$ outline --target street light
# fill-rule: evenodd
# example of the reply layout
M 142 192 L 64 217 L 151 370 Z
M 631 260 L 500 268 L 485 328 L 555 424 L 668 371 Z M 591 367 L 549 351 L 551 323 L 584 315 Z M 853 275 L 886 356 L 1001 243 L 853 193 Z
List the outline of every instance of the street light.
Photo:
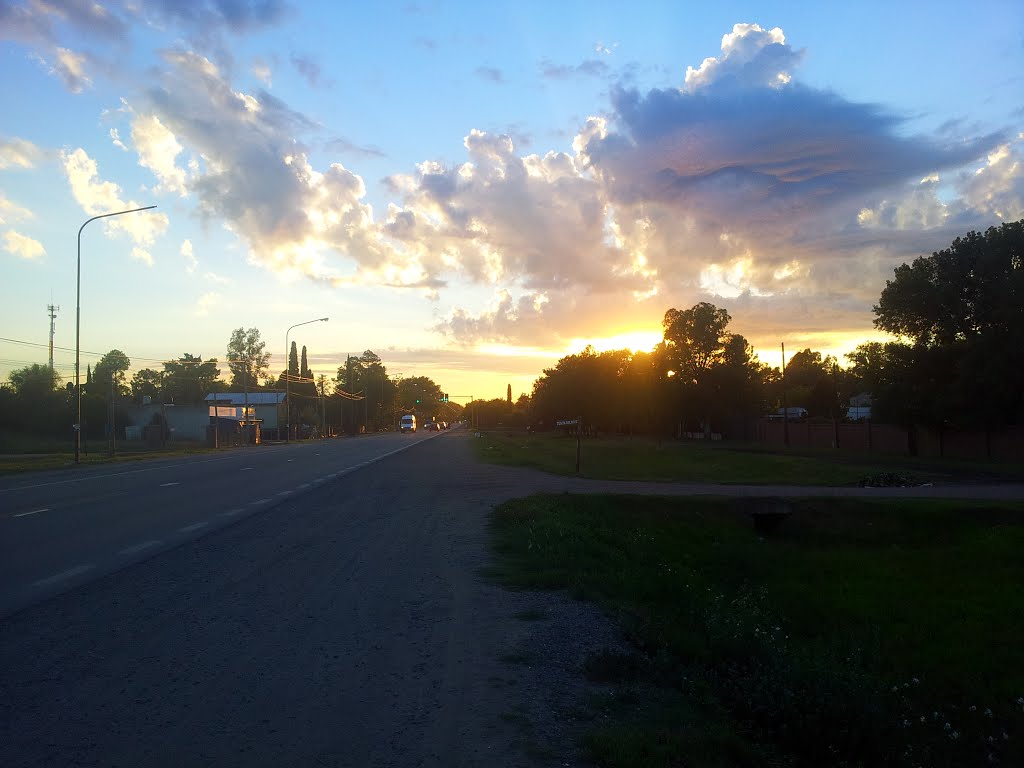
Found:
M 153 205 L 144 207 L 114 212 L 95 216 L 85 221 L 78 231 L 78 242 L 76 280 L 76 345 L 75 384 L 77 404 L 76 409 L 75 440 L 75 463 L 79 464 L 82 422 L 80 376 L 80 290 L 81 258 L 81 234 L 87 224 L 98 219 L 147 210 L 158 207 Z
M 286 351 L 285 355 L 286 367 L 285 373 L 286 387 L 286 442 L 290 442 L 290 401 L 289 397 L 290 393 L 290 349 L 288 339 L 291 330 L 297 327 L 317 322 L 326 322 L 330 319 L 327 317 L 322 317 L 293 325 L 288 328 L 286 332 Z

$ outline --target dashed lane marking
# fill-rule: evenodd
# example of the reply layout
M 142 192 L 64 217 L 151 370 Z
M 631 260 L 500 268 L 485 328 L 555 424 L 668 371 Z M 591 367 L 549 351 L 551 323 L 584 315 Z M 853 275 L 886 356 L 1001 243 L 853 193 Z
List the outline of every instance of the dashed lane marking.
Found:
M 182 533 L 189 533 L 197 530 L 207 526 L 209 522 L 203 521 L 179 528 L 178 531 Z
M 84 564 L 56 574 L 47 578 L 41 579 L 32 584 L 33 587 L 43 587 L 52 585 L 64 580 L 72 578 L 88 571 L 96 567 L 92 564 Z
M 231 517 L 236 515 L 242 512 L 242 508 L 235 508 L 235 509 L 223 511 L 216 514 L 220 517 Z
M 303 490 L 307 489 L 311 487 L 311 483 L 303 483 L 303 484 L 298 485 L 296 490 Z
M 285 490 L 277 493 L 276 495 L 280 497 L 285 497 L 290 495 L 294 492 L 290 490 Z
M 250 502 L 250 506 L 255 506 L 269 503 L 272 500 L 264 498 Z
M 164 543 L 159 540 L 150 540 L 127 547 L 119 552 L 120 555 L 132 555 L 150 548 L 162 545 Z
M 240 471 L 252 471 L 253 469 L 253 467 L 243 467 L 245 468 L 241 468 Z
M 180 482 L 167 482 L 169 483 L 164 483 L 160 484 L 160 487 L 167 487 L 176 486 L 180 484 Z

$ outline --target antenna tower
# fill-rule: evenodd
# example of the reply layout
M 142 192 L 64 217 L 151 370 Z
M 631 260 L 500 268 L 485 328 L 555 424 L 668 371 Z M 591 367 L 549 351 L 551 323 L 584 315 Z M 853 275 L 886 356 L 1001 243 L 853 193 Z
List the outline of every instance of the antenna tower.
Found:
M 54 368 L 53 352 L 54 344 L 54 336 L 56 311 L 59 311 L 60 307 L 50 304 L 47 308 L 49 312 L 50 323 L 49 340 L 49 366 L 52 372 Z

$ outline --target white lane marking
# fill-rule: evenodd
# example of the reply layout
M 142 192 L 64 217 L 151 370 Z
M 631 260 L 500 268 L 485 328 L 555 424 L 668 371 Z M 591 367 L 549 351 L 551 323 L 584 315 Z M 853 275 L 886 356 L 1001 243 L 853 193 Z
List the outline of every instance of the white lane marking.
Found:
M 14 514 L 12 517 L 16 518 L 35 514 L 50 511 L 50 508 L 42 508 L 38 509 Z
M 253 467 L 244 467 L 239 470 L 243 472 L 246 471 L 252 471 L 253 469 Z
M 56 574 L 47 578 L 41 579 L 32 584 L 33 587 L 39 587 L 48 586 L 84 573 L 96 567 L 91 564 L 87 564 L 78 566 Z
M 303 483 L 303 484 L 298 485 L 296 490 L 303 490 L 307 489 L 311 487 L 311 483 Z
M 208 525 L 208 522 L 202 521 L 183 527 L 179 528 L 178 531 L 182 533 L 188 533 L 202 528 Z
M 293 462 L 293 459 L 287 459 L 288 464 L 289 463 Z
M 217 513 L 219 517 L 231 517 L 236 515 L 242 512 L 242 508 L 237 508 L 230 510 Z
M 123 555 L 132 555 L 149 548 L 162 545 L 164 543 L 159 540 L 149 540 L 126 548 L 121 550 L 118 554 Z
M 167 482 L 169 483 L 164 483 L 160 484 L 160 487 L 167 487 L 176 486 L 180 484 L 180 482 Z
M 269 503 L 272 500 L 268 499 L 261 499 L 250 502 L 250 505 L 260 505 Z
M 285 491 L 278 492 L 276 495 L 280 497 L 290 496 L 293 492 L 290 490 L 283 490 Z

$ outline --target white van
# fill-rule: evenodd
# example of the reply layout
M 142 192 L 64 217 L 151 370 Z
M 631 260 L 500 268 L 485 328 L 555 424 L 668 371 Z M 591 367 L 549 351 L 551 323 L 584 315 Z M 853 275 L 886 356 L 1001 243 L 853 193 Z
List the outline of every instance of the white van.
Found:
M 404 433 L 408 431 L 415 433 L 417 428 L 415 415 L 410 414 L 406 414 L 401 417 L 400 424 L 400 432 Z

